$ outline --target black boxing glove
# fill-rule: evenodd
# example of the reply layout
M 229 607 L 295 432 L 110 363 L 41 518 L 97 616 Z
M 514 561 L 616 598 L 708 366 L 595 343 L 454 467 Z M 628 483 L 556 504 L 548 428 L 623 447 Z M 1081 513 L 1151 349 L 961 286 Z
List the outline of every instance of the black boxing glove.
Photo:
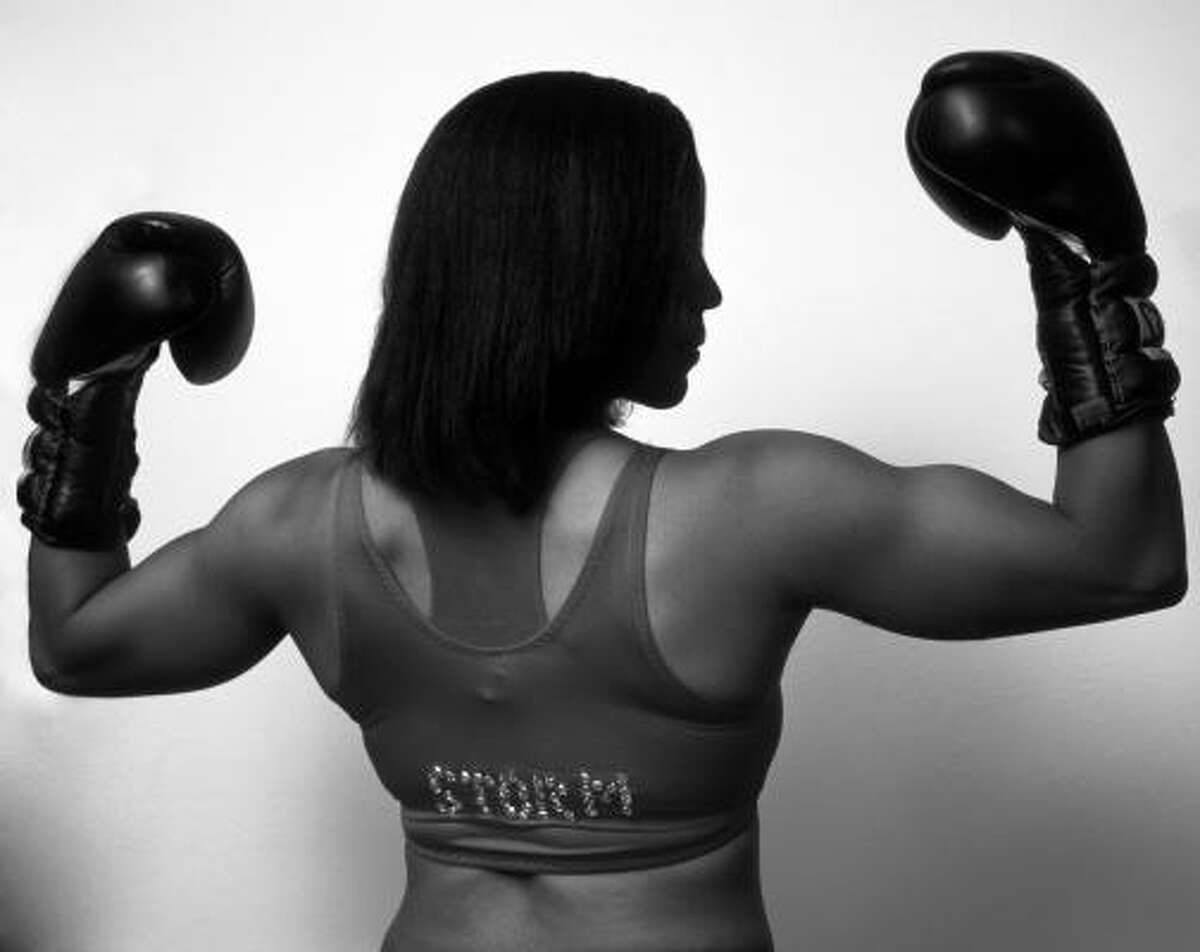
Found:
M 1163 345 L 1162 319 L 1149 297 L 1158 281 L 1155 265 L 1145 251 L 1146 226 L 1143 210 L 1120 141 L 1104 109 L 1088 89 L 1067 71 L 1043 59 L 1021 53 L 979 52 L 948 56 L 929 69 L 907 122 L 906 145 L 912 166 L 927 193 L 957 222 L 983 237 L 999 239 L 1015 226 L 1024 240 L 1038 314 L 1038 348 L 1044 364 L 1040 379 L 1045 391 L 1038 436 L 1047 443 L 1066 445 L 1138 419 L 1170 416 L 1179 379 L 1178 369 Z
M 189 382 L 202 385 L 221 378 L 241 362 L 253 331 L 253 297 L 248 271 L 239 248 L 223 230 L 202 219 L 170 212 L 144 212 L 121 217 L 109 224 L 71 271 L 42 330 L 31 359 L 31 373 L 40 384 L 85 378 L 113 361 L 119 361 L 149 345 L 167 340 L 178 369 Z
M 16 488 L 24 525 L 48 545 L 98 550 L 126 543 L 138 529 L 141 513 L 128 491 L 139 461 L 135 449 L 134 410 L 145 372 L 158 355 L 161 342 L 168 339 L 177 365 L 190 381 L 204 384 L 227 374 L 243 357 L 253 327 L 253 298 L 244 262 L 235 244 L 222 230 L 200 219 L 169 213 L 145 213 L 123 217 L 109 225 L 72 270 L 41 332 L 30 365 L 36 382 L 27 405 L 37 427 L 23 449 L 25 471 Z

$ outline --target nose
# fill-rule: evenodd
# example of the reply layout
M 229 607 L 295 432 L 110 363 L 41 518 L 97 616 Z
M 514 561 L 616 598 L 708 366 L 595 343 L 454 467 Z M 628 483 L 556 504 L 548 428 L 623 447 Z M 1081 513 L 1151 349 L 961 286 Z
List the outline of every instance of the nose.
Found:
M 706 262 L 702 260 L 701 265 L 701 272 L 700 305 L 705 310 L 719 307 L 723 300 L 723 294 Z

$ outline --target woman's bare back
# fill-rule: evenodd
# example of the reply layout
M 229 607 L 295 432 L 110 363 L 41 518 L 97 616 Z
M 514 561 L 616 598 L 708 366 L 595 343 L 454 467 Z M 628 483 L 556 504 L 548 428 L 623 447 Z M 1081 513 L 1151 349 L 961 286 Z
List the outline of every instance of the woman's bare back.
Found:
M 757 829 L 753 828 L 706 855 L 660 868 L 604 874 L 518 874 L 447 865 L 407 852 L 408 881 L 404 901 L 389 932 L 386 949 L 582 950 L 701 949 L 748 952 L 772 948 L 759 886 Z M 723 701 L 743 701 L 762 696 L 776 685 L 788 646 L 804 617 L 767 599 L 753 576 L 753 561 L 724 529 L 718 507 L 722 476 L 702 452 L 665 453 L 655 475 L 647 519 L 646 588 L 650 629 L 672 672 L 697 693 Z M 542 534 L 543 595 L 548 619 L 556 617 L 583 565 L 609 494 L 636 443 L 610 432 L 592 440 L 576 451 L 551 492 Z M 402 495 L 363 468 L 363 508 L 372 537 L 416 607 L 428 616 L 431 603 L 430 577 L 415 514 Z

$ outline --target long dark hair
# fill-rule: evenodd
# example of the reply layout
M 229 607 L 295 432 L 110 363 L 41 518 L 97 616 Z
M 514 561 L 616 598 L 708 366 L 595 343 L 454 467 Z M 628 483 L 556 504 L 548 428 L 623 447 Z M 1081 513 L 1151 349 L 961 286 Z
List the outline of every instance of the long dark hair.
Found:
M 382 309 L 368 366 L 355 401 L 347 436 L 382 477 L 407 490 L 476 501 L 499 496 L 514 513 L 537 503 L 548 483 L 557 451 L 568 435 L 585 427 L 621 425 L 627 409 L 625 389 L 650 351 L 675 289 L 686 246 L 703 214 L 703 186 L 690 125 L 668 98 L 622 81 L 576 72 L 541 72 L 505 78 L 469 94 L 438 122 L 418 156 L 399 203 L 388 251 Z

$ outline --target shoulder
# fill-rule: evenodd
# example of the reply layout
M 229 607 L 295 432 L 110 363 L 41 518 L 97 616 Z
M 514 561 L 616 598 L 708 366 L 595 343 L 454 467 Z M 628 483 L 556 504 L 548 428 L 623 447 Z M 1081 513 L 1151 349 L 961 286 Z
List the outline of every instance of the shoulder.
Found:
M 868 483 L 893 479 L 899 470 L 846 443 L 830 437 L 798 430 L 774 429 L 754 429 L 727 434 L 678 455 L 676 466 L 720 492 L 737 491 L 733 495 L 748 497 L 749 502 L 774 500 L 799 505 L 814 492 L 822 491 L 836 498 L 857 493 Z M 817 501 L 829 502 L 826 496 Z
M 238 552 L 247 569 L 254 564 L 270 564 L 281 570 L 304 556 L 327 521 L 316 517 L 332 500 L 338 477 L 355 452 L 346 447 L 329 447 L 307 453 L 275 464 L 249 479 L 233 493 L 206 528 L 206 536 L 215 544 Z
M 317 594 L 321 577 L 322 556 L 332 527 L 332 505 L 339 475 L 356 452 L 346 447 L 327 447 L 274 464 L 246 481 L 221 508 L 201 534 L 201 548 L 210 564 L 234 565 L 241 584 L 276 605 L 291 624 L 299 612 L 308 610 L 305 603 Z
M 265 525 L 272 525 L 291 514 L 311 513 L 311 506 L 318 495 L 330 489 L 340 473 L 356 452 L 348 447 L 329 447 L 313 451 L 275 464 L 249 479 L 235 492 L 222 510 L 243 520 L 249 520 Z
M 705 535 L 738 554 L 749 572 L 779 581 L 790 593 L 807 589 L 822 570 L 820 562 L 859 539 L 885 539 L 900 510 L 895 504 L 903 472 L 842 441 L 809 432 L 778 429 L 758 429 L 727 434 L 695 448 L 670 456 L 662 498 L 675 497 L 667 508 L 685 507 L 687 512 L 676 515 L 705 525 Z

